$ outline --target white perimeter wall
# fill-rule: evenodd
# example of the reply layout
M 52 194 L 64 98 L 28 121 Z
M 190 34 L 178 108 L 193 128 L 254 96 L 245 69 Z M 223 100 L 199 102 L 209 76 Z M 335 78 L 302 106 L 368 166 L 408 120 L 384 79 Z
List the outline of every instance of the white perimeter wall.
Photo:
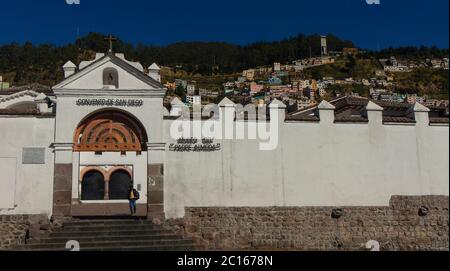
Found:
M 54 118 L 19 117 L 1 117 L 0 123 L 0 215 L 11 214 L 51 214 L 53 198 L 53 168 L 54 162 L 52 149 L 50 147 L 54 137 Z M 22 153 L 23 147 L 40 148 L 45 148 L 45 164 L 33 165 L 24 165 L 22 162 Z
M 168 145 L 175 142 L 169 134 L 171 121 L 167 120 L 165 124 L 165 136 L 168 144 L 165 156 L 165 208 L 166 216 L 171 218 L 184 216 L 184 207 L 200 207 L 221 206 L 228 207 L 311 206 L 387 206 L 392 195 L 449 195 L 449 127 L 415 126 L 363 124 L 285 123 L 280 127 L 280 139 L 278 148 L 273 151 L 259 151 L 259 141 L 251 140 L 215 140 L 222 145 L 222 151 L 210 153 L 181 153 L 169 152 Z
M 165 120 L 164 125 L 164 140 L 167 144 L 164 156 L 165 169 L 164 174 L 165 211 L 167 217 L 183 217 L 185 207 L 232 206 L 242 207 L 275 206 L 387 206 L 392 195 L 449 195 L 449 128 L 419 124 L 411 126 L 375 124 L 283 123 L 280 128 L 279 147 L 273 151 L 259 151 L 259 140 L 215 140 L 223 145 L 221 151 L 209 153 L 182 153 L 168 152 L 169 144 L 176 141 L 170 137 L 169 128 L 173 121 Z M 27 118 L 1 117 L 0 122 L 0 171 L 0 214 L 51 214 L 53 194 L 53 154 L 50 146 L 54 137 L 54 118 Z M 40 147 L 46 149 L 45 165 L 22 165 L 22 147 Z M 123 163 L 134 165 L 138 182 L 145 184 L 146 180 L 145 153 L 138 159 L 134 158 Z M 83 163 L 99 157 L 85 157 Z

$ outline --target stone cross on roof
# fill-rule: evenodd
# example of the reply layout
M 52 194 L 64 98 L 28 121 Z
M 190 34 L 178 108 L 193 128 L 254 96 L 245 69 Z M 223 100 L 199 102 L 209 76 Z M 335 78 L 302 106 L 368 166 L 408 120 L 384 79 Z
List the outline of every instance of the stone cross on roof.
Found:
M 104 40 L 109 42 L 109 46 L 108 53 L 112 54 L 113 52 L 113 42 L 117 41 L 117 38 L 116 38 L 111 35 L 107 36 L 109 37 L 104 38 Z

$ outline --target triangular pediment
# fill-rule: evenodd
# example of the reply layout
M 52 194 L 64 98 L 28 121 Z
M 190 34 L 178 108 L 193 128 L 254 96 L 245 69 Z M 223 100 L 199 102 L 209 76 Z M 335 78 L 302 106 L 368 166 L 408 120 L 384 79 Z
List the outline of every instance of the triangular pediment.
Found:
M 5 109 L 19 104 L 28 103 L 35 103 L 35 101 L 40 94 L 34 91 L 30 90 L 26 90 L 24 91 L 19 92 L 6 96 L 0 97 L 0 109 Z
M 68 77 L 52 88 L 55 90 L 132 90 L 159 90 L 164 89 L 163 85 L 132 65 L 127 61 L 112 54 L 108 54 L 94 61 L 79 71 Z M 115 72 L 112 73 L 111 79 L 117 76 L 117 84 L 107 84 L 105 77 L 106 70 Z

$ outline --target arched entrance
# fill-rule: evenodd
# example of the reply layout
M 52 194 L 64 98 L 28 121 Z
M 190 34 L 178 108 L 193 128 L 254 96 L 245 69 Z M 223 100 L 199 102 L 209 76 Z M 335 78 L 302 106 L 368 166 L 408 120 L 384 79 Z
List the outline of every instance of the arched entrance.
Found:
M 142 151 L 147 149 L 146 143 L 149 141 L 144 127 L 138 120 L 126 112 L 118 110 L 103 110 L 95 113 L 83 120 L 77 128 L 74 137 L 74 152 L 109 152 Z
M 147 213 L 147 181 L 148 163 L 147 148 L 148 138 L 145 128 L 139 120 L 128 112 L 118 109 L 104 109 L 91 114 L 81 121 L 74 133 L 73 140 L 73 151 L 78 157 L 76 166 L 79 173 L 79 186 L 78 201 L 72 200 L 71 210 L 72 216 L 80 217 L 87 216 L 121 216 L 129 214 L 128 193 L 131 184 L 143 195 L 141 202 L 138 202 L 138 213 L 145 217 Z
M 111 175 L 109 182 L 109 199 L 112 200 L 119 200 L 128 199 L 128 190 L 130 186 L 132 183 L 132 177 L 128 171 L 124 170 L 118 170 L 114 172 Z
M 104 199 L 105 191 L 105 183 L 104 176 L 101 172 L 93 170 L 84 174 L 82 181 L 81 188 L 81 192 L 82 200 L 102 200 Z

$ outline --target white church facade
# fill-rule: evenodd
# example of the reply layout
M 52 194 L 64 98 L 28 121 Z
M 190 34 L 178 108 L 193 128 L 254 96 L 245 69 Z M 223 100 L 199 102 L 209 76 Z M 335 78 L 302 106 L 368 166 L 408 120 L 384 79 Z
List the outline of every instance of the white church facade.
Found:
M 123 215 L 128 213 L 127 190 L 130 184 L 141 192 L 137 210 L 139 216 L 177 218 L 185 216 L 185 207 L 238 207 L 367 206 L 388 206 L 390 198 L 395 195 L 449 195 L 449 140 L 448 117 L 446 122 L 432 115 L 430 109 L 418 104 L 397 109 L 405 114 L 401 116 L 390 116 L 384 112 L 392 109 L 372 102 L 355 102 L 359 108 L 358 115 L 340 116 L 345 98 L 334 103 L 325 102 L 307 112 L 286 115 L 284 105 L 275 100 L 269 108 L 269 121 L 235 120 L 236 105 L 226 99 L 221 104 L 216 121 L 220 126 L 231 119 L 231 125 L 249 131 L 253 128 L 277 127 L 278 144 L 274 149 L 260 150 L 261 140 L 246 138 L 210 138 L 200 148 L 191 142 L 180 142 L 180 138 L 173 138 L 171 130 L 178 114 L 176 100 L 170 111 L 162 104 L 167 91 L 160 82 L 158 67 L 153 64 L 146 74 L 142 65 L 125 59 L 124 54 L 98 54 L 94 60 L 82 62 L 78 67 L 69 61 L 64 67 L 65 79 L 53 87 L 50 93 L 28 90 L 0 96 L 0 215 L 31 214 L 45 214 L 50 217 L 90 217 Z M 187 121 L 194 126 L 196 121 Z

